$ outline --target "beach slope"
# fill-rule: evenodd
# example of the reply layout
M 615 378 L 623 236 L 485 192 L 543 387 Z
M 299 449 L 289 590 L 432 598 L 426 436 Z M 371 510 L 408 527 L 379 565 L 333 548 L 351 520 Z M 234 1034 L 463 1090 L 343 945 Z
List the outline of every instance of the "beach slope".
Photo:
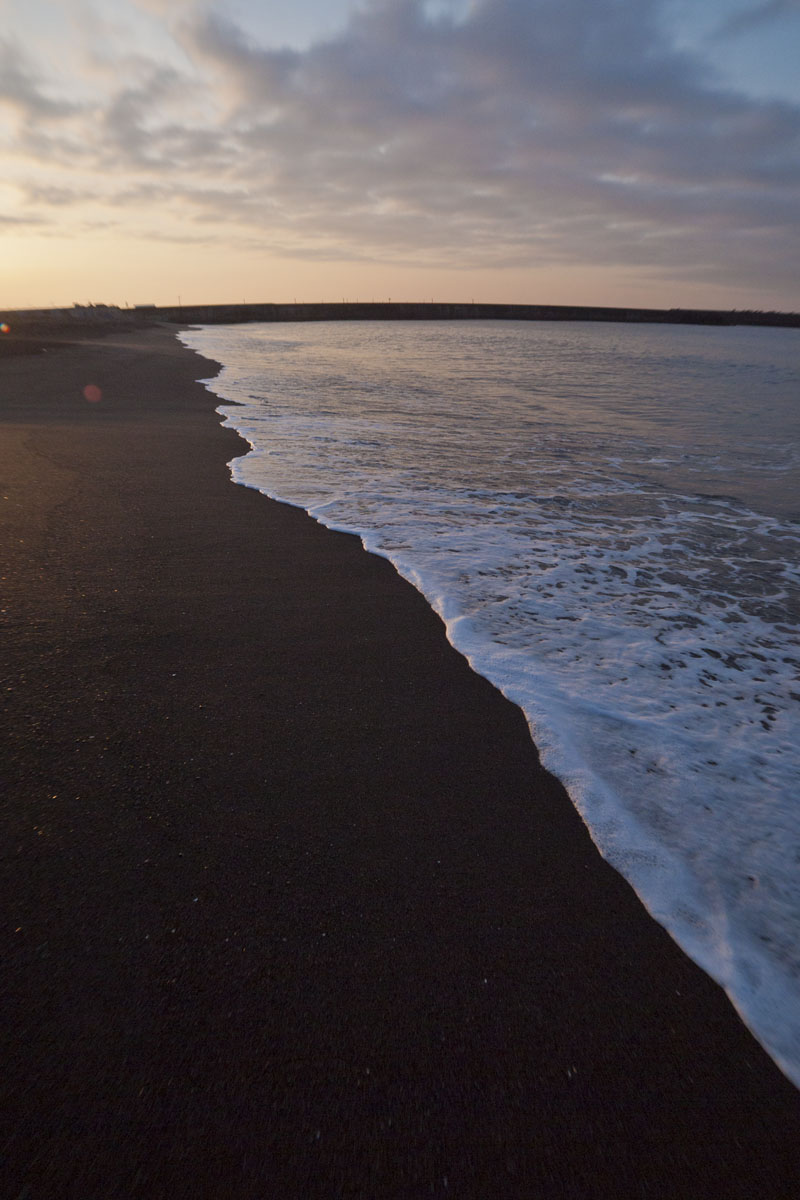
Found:
M 800 1178 L 800 1096 L 742 1025 L 721 990 L 684 956 L 595 849 L 561 786 L 540 768 L 523 716 L 448 646 L 440 619 L 388 563 L 296 511 L 232 483 L 225 463 L 247 447 L 214 413 L 214 400 L 196 380 L 216 370 L 163 328 L 47 346 L 47 354 L 6 355 L 0 365 L 5 734 L 2 812 L 1 1102 L 4 1194 L 16 1197 L 546 1197 L 792 1196 Z

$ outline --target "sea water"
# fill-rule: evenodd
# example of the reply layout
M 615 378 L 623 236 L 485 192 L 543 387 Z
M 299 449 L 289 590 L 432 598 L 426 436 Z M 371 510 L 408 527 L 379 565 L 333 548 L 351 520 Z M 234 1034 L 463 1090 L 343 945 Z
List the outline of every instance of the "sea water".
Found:
M 208 327 L 181 334 L 185 343 L 224 365 L 208 386 L 227 404 L 218 410 L 253 448 L 231 465 L 234 480 L 305 509 L 325 525 L 358 533 L 368 549 L 389 558 L 443 616 L 451 642 L 524 711 L 545 765 L 563 781 L 603 855 L 631 882 L 650 911 L 705 970 L 721 983 L 745 1021 L 788 1075 L 800 1085 L 800 518 L 800 331 L 775 329 L 496 322 L 395 323 L 337 322 Z

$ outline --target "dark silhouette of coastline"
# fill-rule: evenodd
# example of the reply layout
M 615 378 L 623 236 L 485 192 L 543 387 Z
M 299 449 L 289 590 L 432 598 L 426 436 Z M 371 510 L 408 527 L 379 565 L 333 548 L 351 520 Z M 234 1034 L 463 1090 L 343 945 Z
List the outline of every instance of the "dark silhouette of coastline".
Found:
M 348 302 L 179 305 L 172 306 L 140 305 L 126 309 L 104 305 L 78 305 L 63 309 L 7 311 L 1 318 L 15 333 L 68 330 L 73 334 L 78 328 L 126 326 L 164 322 L 186 325 L 196 324 L 354 320 L 470 320 L 575 321 L 707 325 L 724 326 L 744 325 L 800 328 L 800 313 L 748 310 L 660 309 L 584 306 L 424 302 L 357 302 Z

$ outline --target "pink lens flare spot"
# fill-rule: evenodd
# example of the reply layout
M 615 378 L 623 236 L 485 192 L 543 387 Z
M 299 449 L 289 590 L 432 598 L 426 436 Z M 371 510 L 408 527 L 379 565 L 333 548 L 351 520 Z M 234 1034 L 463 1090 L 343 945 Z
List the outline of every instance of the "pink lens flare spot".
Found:
M 86 400 L 91 403 L 97 403 L 101 401 L 102 397 L 101 389 L 96 384 L 87 384 L 83 390 L 83 394 Z
M 10 332 L 10 327 L 7 323 L 3 322 L 0 325 L 0 333 L 6 334 Z

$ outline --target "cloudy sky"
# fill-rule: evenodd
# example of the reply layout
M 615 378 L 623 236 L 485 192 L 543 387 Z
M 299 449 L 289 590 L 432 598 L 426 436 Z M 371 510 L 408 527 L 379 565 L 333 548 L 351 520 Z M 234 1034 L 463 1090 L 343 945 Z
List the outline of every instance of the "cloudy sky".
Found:
M 800 309 L 800 0 L 279 0 L 0 0 L 0 307 L 70 304 L 394 298 Z

